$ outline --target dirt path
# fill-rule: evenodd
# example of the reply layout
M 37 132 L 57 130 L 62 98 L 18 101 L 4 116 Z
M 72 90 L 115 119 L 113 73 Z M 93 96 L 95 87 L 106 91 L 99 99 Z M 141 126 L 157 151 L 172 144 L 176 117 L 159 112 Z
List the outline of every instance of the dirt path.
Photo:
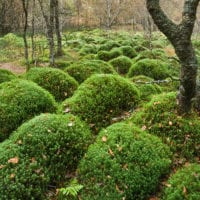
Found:
M 21 66 L 17 65 L 19 64 L 13 63 L 0 63 L 0 69 L 5 69 L 11 71 L 13 73 L 18 75 L 21 74 L 25 73 L 26 71 L 25 67 Z

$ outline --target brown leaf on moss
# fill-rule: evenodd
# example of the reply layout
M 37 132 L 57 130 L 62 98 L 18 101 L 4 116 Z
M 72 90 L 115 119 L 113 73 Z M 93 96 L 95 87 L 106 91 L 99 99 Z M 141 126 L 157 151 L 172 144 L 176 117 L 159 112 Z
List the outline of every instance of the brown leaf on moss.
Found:
M 19 162 L 19 158 L 17 157 L 16 157 L 9 159 L 8 162 L 9 163 L 17 164 Z

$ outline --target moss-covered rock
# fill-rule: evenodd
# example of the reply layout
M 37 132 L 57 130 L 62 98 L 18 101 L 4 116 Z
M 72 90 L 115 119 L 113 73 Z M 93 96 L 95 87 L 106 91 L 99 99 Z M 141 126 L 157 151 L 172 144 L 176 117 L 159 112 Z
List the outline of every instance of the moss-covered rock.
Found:
M 0 188 L 1 186 L 0 194 L 1 200 L 6 200 L 10 199 L 14 200 L 25 199 L 34 199 L 43 200 L 48 198 L 45 198 L 45 192 L 47 192 L 49 185 L 55 185 L 59 182 L 64 181 L 67 175 L 74 172 L 80 159 L 81 159 L 91 141 L 91 135 L 88 127 L 85 123 L 81 122 L 79 118 L 72 115 L 41 114 L 28 122 L 24 123 L 17 131 L 13 133 L 10 139 L 0 144 L 1 153 L 0 154 L 1 167 L 0 174 Z
M 7 82 L 5 81 L 10 81 L 16 78 L 17 78 L 13 73 L 9 71 L 4 69 L 0 69 L 0 83 Z
M 66 72 L 71 76 L 75 78 L 79 83 L 81 83 L 88 78 L 93 74 L 115 74 L 116 72 L 111 65 L 101 60 L 81 60 L 81 61 L 70 66 L 65 69 L 65 73 Z
M 73 78 L 61 70 L 53 68 L 46 67 L 40 68 L 36 67 L 38 68 L 32 68 L 25 74 L 25 78 L 32 81 L 36 83 L 42 87 L 47 90 L 54 96 L 57 101 L 61 101 L 73 95 L 74 91 L 77 89 L 78 85 L 78 84 L 74 78 Z
M 166 185 L 169 186 L 165 188 L 163 198 L 161 199 L 166 200 L 199 200 L 200 198 L 200 190 L 199 192 L 200 184 L 200 165 L 198 164 L 190 164 L 187 166 L 185 166 L 181 169 L 180 169 L 173 174 L 167 182 Z
M 188 117 L 179 116 L 177 112 L 176 95 L 175 91 L 170 93 L 164 93 L 159 95 L 155 95 L 150 102 L 145 105 L 138 113 L 134 113 L 134 115 L 131 120 L 140 127 L 147 130 L 150 133 L 158 136 L 162 139 L 164 143 L 168 144 L 173 152 L 176 153 L 176 156 L 183 157 L 189 160 L 194 160 L 195 156 L 200 157 L 200 149 L 199 151 L 200 143 L 199 139 L 200 135 L 200 126 L 198 117 L 194 114 Z
M 56 111 L 56 104 L 54 99 L 52 95 L 34 83 L 29 81 L 21 80 L 16 80 L 11 81 L 0 84 L 0 141 L 1 141 L 8 137 L 10 133 L 14 130 L 25 121 L 30 118 L 41 113 L 48 112 L 52 112 Z
M 117 123 L 100 132 L 95 143 L 90 146 L 85 157 L 81 162 L 78 168 L 78 175 L 80 182 L 84 187 L 80 195 L 83 200 L 119 200 L 124 199 L 131 200 L 135 199 L 140 200 L 146 199 L 155 192 L 159 185 L 160 178 L 169 172 L 171 154 L 168 147 L 161 142 L 161 140 L 154 136 L 152 136 L 143 132 L 136 127 L 121 123 Z
M 125 74 L 129 71 L 129 67 L 130 68 L 132 64 L 132 60 L 129 58 L 125 56 L 120 56 L 111 60 L 110 61 L 109 63 L 114 67 L 119 74 Z
M 128 77 L 130 77 L 138 75 L 143 75 L 148 76 L 152 78 L 157 80 L 161 80 L 167 78 L 169 75 L 168 68 L 167 64 L 159 60 L 149 59 L 145 59 L 141 60 L 132 65 L 128 73 Z
M 123 111 L 127 111 L 135 108 L 139 100 L 139 93 L 136 87 L 130 82 L 128 80 L 117 75 L 105 75 L 94 75 L 86 80 L 78 89 L 72 98 L 68 99 L 64 101 L 62 106 L 63 111 L 67 112 L 71 112 L 76 115 L 77 115 L 91 125 L 96 132 L 99 128 L 104 127 L 110 124 L 112 120 L 112 118 L 122 114 Z

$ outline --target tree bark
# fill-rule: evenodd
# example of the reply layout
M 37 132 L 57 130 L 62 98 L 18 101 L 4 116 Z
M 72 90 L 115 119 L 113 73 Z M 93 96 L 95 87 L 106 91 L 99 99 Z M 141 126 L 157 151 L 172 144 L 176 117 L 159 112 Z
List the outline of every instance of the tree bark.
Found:
M 23 0 L 22 1 L 23 9 L 25 18 L 24 27 L 23 33 L 24 47 L 24 54 L 26 62 L 26 70 L 27 72 L 30 68 L 29 59 L 28 44 L 27 39 L 26 35 L 27 36 L 28 20 L 28 13 L 29 1 Z
M 179 93 L 178 97 L 179 111 L 180 114 L 186 114 L 190 112 L 192 104 L 192 100 L 195 96 L 196 92 L 196 84 L 197 72 L 198 64 L 194 49 L 193 48 L 191 40 L 191 36 L 193 31 L 194 25 L 196 18 L 196 13 L 198 4 L 200 0 L 184 0 L 184 7 L 182 15 L 182 19 L 181 23 L 177 25 L 170 20 L 165 14 L 161 8 L 159 4 L 160 0 L 146 0 L 147 8 L 159 30 L 165 34 L 174 47 L 181 64 L 180 81 L 181 79 Z
M 54 0 L 50 0 L 50 6 L 49 17 L 46 13 L 44 9 L 43 3 L 42 0 L 38 0 L 38 2 L 39 2 L 43 17 L 45 21 L 47 29 L 47 37 L 49 45 L 49 61 L 51 66 L 55 66 L 55 55 L 54 38 L 54 34 L 53 36 L 54 28 Z
M 62 51 L 62 39 L 60 30 L 60 26 L 59 13 L 59 5 L 58 0 L 54 0 L 55 16 L 55 28 L 57 39 L 57 51 L 56 55 L 58 56 L 62 56 L 63 52 Z

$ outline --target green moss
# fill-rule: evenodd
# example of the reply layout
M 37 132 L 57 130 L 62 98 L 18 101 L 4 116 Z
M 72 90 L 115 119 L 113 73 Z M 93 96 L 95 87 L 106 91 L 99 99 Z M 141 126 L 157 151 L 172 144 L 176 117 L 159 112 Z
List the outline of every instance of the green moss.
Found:
M 119 47 L 120 45 L 118 42 L 110 40 L 111 41 L 106 41 L 104 44 L 99 47 L 99 51 L 109 51 L 115 47 Z
M 184 167 L 173 174 L 167 182 L 168 187 L 165 188 L 163 198 L 161 199 L 166 200 L 199 200 L 200 198 L 200 190 L 199 192 L 200 184 L 200 165 L 198 164 L 191 164 L 189 165 Z
M 96 54 L 98 49 L 97 48 L 94 44 L 87 44 L 85 45 L 81 48 L 79 52 L 80 54 L 80 55 L 95 54 Z
M 81 60 L 81 61 L 70 66 L 65 69 L 65 73 L 66 72 L 71 76 L 75 78 L 79 83 L 81 83 L 88 78 L 93 74 L 111 74 L 109 73 L 114 74 L 116 73 L 112 66 L 105 62 L 101 60 Z
M 137 53 L 133 47 L 129 46 L 124 46 L 120 47 L 120 49 L 123 53 L 123 55 L 129 57 L 129 58 L 133 58 L 137 56 Z
M 1 141 L 8 137 L 10 133 L 14 130 L 21 124 L 28 119 L 32 118 L 34 116 L 44 112 L 54 112 L 56 109 L 56 104 L 54 99 L 52 95 L 48 93 L 48 92 L 37 85 L 35 83 L 23 80 L 12 80 L 14 81 L 7 82 L 0 84 L 0 141 Z
M 139 98 L 139 93 L 135 86 L 130 82 L 124 78 L 117 75 L 105 75 L 94 75 L 86 80 L 77 90 L 73 97 L 63 102 L 63 111 L 70 110 L 73 114 L 77 115 L 93 127 L 94 131 L 98 132 L 99 129 L 108 125 L 112 122 L 112 118 L 122 114 L 123 111 L 127 111 L 135 108 L 138 102 Z
M 0 154 L 1 165 L 0 176 L 0 185 L 1 189 L 0 194 L 2 200 L 6 200 L 10 199 L 14 200 L 25 199 L 45 199 L 45 192 L 47 192 L 49 185 L 55 185 L 64 180 L 66 175 L 74 172 L 80 159 L 82 158 L 91 140 L 91 135 L 87 126 L 76 117 L 72 115 L 41 114 L 43 115 L 38 116 L 26 123 L 25 123 L 15 132 L 13 134 L 9 140 L 0 144 L 1 153 Z
M 25 74 L 25 78 L 32 81 L 36 83 L 42 87 L 50 92 L 54 96 L 57 101 L 61 101 L 73 95 L 74 91 L 77 89 L 78 85 L 78 84 L 72 77 L 65 73 L 61 70 L 53 68 L 46 68 L 42 67 L 44 68 L 32 68 Z
M 159 60 L 149 59 L 144 59 L 142 60 L 141 60 L 132 65 L 128 73 L 128 77 L 130 77 L 138 75 L 143 75 L 148 76 L 157 80 L 161 80 L 167 78 L 169 75 L 168 68 L 166 63 Z
M 126 74 L 131 66 L 132 64 L 132 60 L 129 58 L 125 56 L 120 56 L 111 60 L 110 61 L 109 63 L 114 67 L 119 74 Z
M 5 81 L 10 81 L 16 78 L 16 77 L 13 73 L 9 71 L 4 69 L 0 69 L 0 83 L 7 82 Z
M 182 117 L 177 114 L 176 93 L 172 92 L 170 93 L 164 93 L 153 97 L 151 101 L 145 105 L 143 109 L 142 109 L 137 113 L 133 116 L 131 121 L 138 125 L 140 127 L 147 130 L 150 133 L 158 136 L 162 139 L 164 143 L 168 144 L 173 152 L 179 157 L 183 157 L 189 160 L 193 160 L 196 156 L 199 157 L 200 155 L 199 147 L 200 143 L 199 141 L 200 133 L 199 131 L 200 127 L 199 121 L 196 115 L 192 115 L 189 117 Z
M 146 199 L 155 192 L 159 185 L 161 177 L 169 172 L 171 154 L 168 147 L 161 142 L 161 140 L 154 136 L 152 136 L 143 132 L 136 127 L 121 123 L 117 123 L 100 132 L 96 142 L 89 147 L 85 157 L 81 162 L 78 168 L 78 175 L 80 182 L 84 187 L 80 195 L 83 200 L 109 200 L 124 199 L 131 200 L 135 199 L 140 200 Z
M 112 59 L 116 58 L 121 55 L 122 55 L 122 53 L 120 49 L 119 48 L 115 48 L 110 51 L 99 51 L 97 54 L 98 58 L 101 60 L 108 61 Z

